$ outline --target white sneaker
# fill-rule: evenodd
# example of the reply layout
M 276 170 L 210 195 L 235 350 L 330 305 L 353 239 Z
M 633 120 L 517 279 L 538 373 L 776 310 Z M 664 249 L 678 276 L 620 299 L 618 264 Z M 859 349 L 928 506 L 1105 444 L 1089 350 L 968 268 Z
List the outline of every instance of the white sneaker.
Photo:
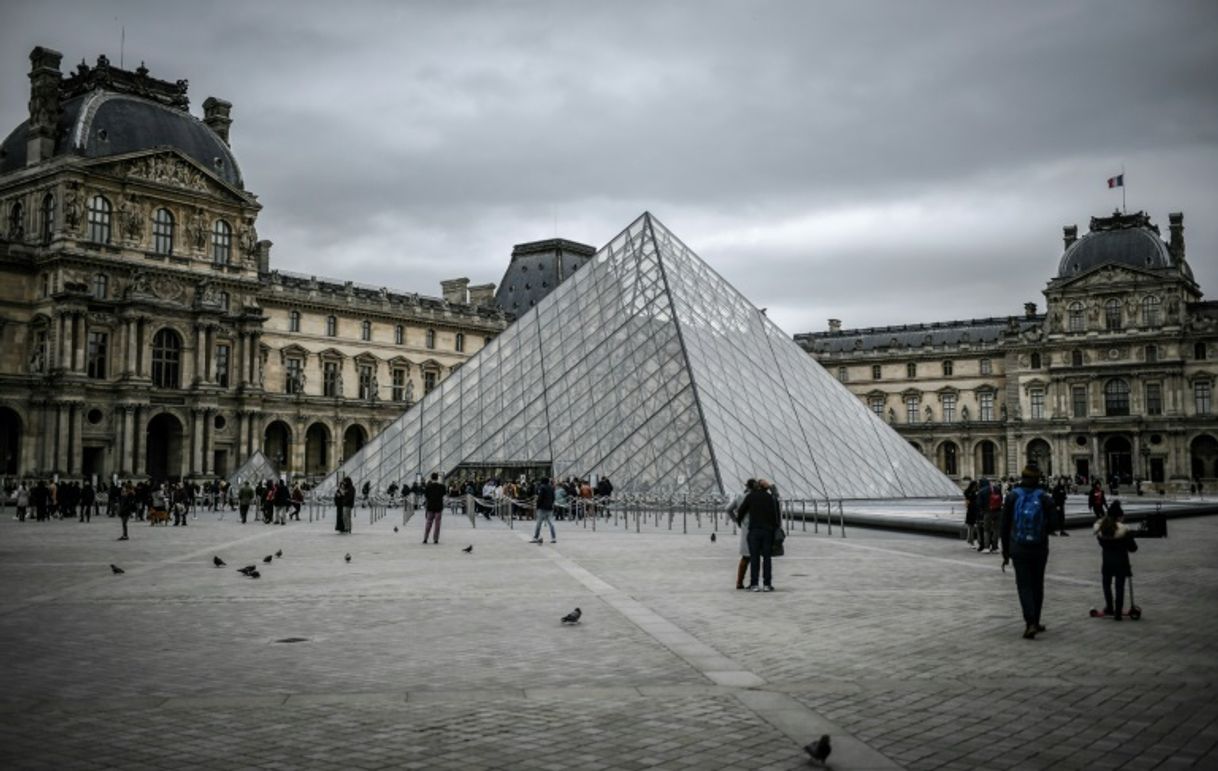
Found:
M 770 592 L 774 591 L 774 590 L 773 586 L 769 585 L 765 586 L 762 591 L 765 592 Z
M 754 585 L 748 588 L 752 592 L 756 592 L 758 593 L 762 591 L 761 587 L 756 585 Z

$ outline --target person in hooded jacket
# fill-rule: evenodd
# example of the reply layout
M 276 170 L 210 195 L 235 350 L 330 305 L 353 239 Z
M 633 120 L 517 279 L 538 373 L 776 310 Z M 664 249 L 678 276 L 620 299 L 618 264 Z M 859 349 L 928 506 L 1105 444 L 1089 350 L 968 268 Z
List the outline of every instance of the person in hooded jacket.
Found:
M 1114 501 L 1109 505 L 1106 515 L 1095 523 L 1094 531 L 1102 551 L 1101 575 L 1105 600 L 1104 615 L 1118 621 L 1122 620 L 1126 579 L 1132 576 L 1129 554 L 1137 550 L 1137 544 L 1132 532 L 1123 522 L 1124 517 L 1122 507 L 1119 501 Z M 1113 588 L 1115 582 L 1115 598 Z

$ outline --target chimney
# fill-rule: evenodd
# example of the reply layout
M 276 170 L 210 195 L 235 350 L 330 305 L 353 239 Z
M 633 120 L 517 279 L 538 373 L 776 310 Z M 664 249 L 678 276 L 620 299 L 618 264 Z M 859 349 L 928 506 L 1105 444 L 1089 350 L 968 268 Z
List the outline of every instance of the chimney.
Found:
M 469 304 L 476 306 L 491 306 L 494 302 L 494 294 L 496 285 L 493 283 L 469 286 Z
M 258 270 L 260 274 L 266 274 L 270 272 L 270 255 L 273 242 L 269 240 L 260 240 L 256 242 L 255 252 Z
M 63 54 L 53 50 L 38 46 L 30 52 L 31 69 L 29 76 L 31 83 L 26 159 L 27 166 L 49 160 L 54 154 L 57 125 L 62 111 L 59 90 L 62 75 L 59 69 Z
M 1063 227 L 1063 231 L 1064 249 L 1068 249 L 1071 245 L 1077 241 L 1077 234 L 1078 230 L 1077 225 L 1069 225 Z
M 1036 315 L 1037 307 L 1036 303 L 1032 302 L 1027 302 L 1024 304 L 1025 314 L 1026 319 L 1033 319 Z
M 229 146 L 229 130 L 232 120 L 229 116 L 232 106 L 230 102 L 214 97 L 208 97 L 203 103 L 204 117 L 203 122 Z
M 840 319 L 829 318 L 828 323 L 829 332 L 840 332 L 842 323 Z
M 469 301 L 467 300 L 468 290 L 469 278 L 456 278 L 440 281 L 443 299 L 450 304 L 465 304 Z
M 1183 237 L 1183 213 L 1177 212 L 1175 213 L 1169 213 L 1170 233 L 1169 250 L 1174 262 L 1178 264 L 1183 263 L 1185 258 L 1185 245 Z

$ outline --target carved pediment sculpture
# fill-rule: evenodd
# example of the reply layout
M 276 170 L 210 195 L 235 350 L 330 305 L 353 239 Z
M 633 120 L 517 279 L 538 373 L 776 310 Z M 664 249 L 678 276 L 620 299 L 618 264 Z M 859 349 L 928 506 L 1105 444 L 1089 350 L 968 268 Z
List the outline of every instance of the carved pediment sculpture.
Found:
M 202 192 L 209 192 L 209 187 L 206 176 L 197 168 L 172 154 L 159 154 L 137 158 L 126 165 L 127 176 L 143 179 L 160 184 Z
M 153 295 L 162 300 L 170 302 L 176 302 L 181 301 L 184 289 L 180 282 L 168 276 L 157 276 L 151 280 L 151 291 Z

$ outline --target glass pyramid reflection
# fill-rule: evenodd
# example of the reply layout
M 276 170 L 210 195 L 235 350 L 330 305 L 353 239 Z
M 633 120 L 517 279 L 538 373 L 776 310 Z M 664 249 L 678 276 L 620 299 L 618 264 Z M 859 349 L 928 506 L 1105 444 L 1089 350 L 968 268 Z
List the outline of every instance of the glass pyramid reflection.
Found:
M 605 246 L 592 259 L 322 482 L 318 494 L 327 494 L 343 475 L 379 489 L 464 465 L 550 466 L 557 478 L 609 476 L 618 492 L 706 495 L 734 494 L 750 476 L 772 479 L 788 499 L 957 497 L 960 489 L 882 421 L 650 214 L 645 213 Z

